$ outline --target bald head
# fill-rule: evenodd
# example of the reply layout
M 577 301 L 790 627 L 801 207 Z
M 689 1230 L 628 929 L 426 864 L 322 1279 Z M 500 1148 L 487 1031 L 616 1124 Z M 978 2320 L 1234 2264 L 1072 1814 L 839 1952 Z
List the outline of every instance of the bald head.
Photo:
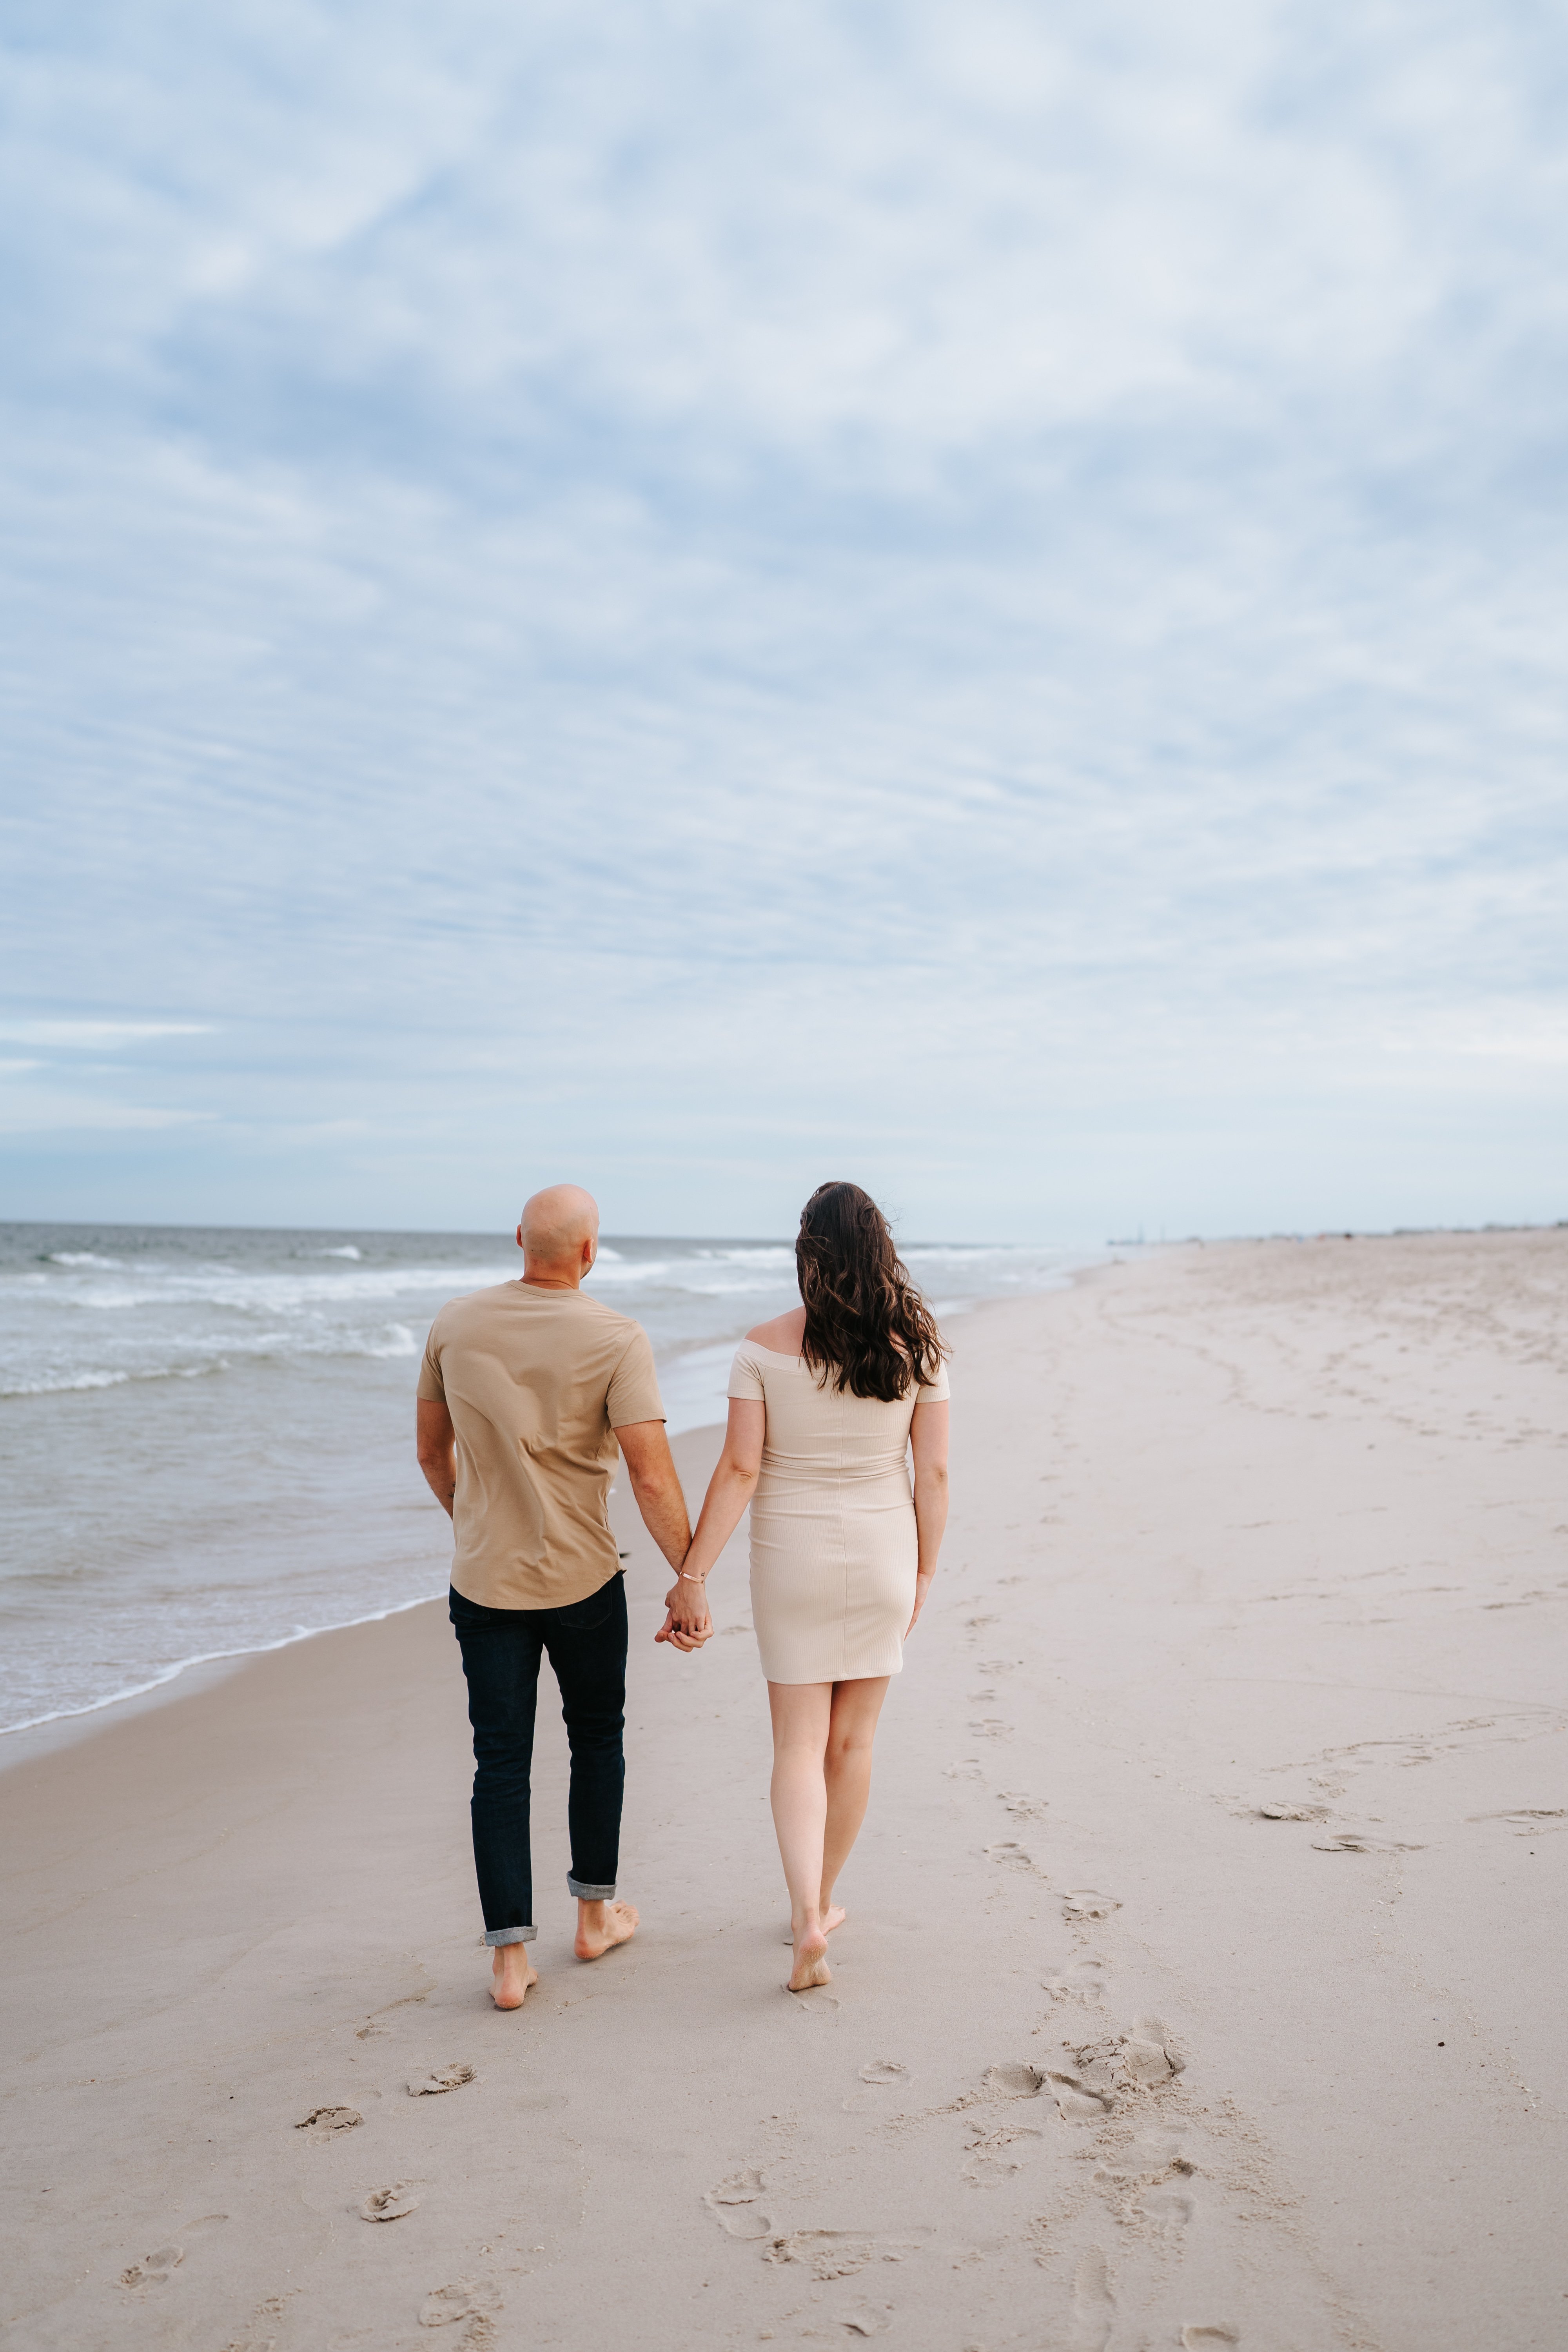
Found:
M 517 1236 L 525 1256 L 524 1278 L 560 1282 L 574 1286 L 591 1267 L 597 1251 L 599 1213 L 596 1202 L 584 1188 L 562 1183 L 538 1192 L 524 1203 Z

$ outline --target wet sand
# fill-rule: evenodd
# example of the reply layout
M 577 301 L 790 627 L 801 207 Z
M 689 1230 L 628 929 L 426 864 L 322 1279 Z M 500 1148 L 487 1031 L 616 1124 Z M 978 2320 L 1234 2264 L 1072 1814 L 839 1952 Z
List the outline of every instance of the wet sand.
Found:
M 299 1644 L 2 1771 L 7 2212 L 0 2345 L 310 2352 L 325 2347 L 850 2344 L 875 2334 L 917 2352 L 1138 2352 L 1138 2347 L 1557 2347 L 1568 2339 L 1568 2259 L 1559 2216 L 1568 2137 L 1568 2034 L 1559 1985 L 1568 1931 L 1567 1232 L 1167 1249 L 954 1326 L 954 1513 L 942 1576 L 885 1715 L 874 1796 L 825 1991 L 786 1995 L 783 1892 L 767 1811 L 767 1717 L 745 1605 L 742 1532 L 714 1584 L 719 1637 L 695 1660 L 652 1646 L 666 1576 L 624 1515 L 634 1631 L 622 1890 L 644 1913 L 637 1943 L 589 1967 L 571 1957 L 562 1727 L 543 1706 L 535 1793 L 540 1987 L 515 2016 L 492 2010 L 467 1840 L 468 1736 L 455 1647 L 439 1606 Z M 694 1500 L 718 1444 L 702 1432 L 677 1443 Z

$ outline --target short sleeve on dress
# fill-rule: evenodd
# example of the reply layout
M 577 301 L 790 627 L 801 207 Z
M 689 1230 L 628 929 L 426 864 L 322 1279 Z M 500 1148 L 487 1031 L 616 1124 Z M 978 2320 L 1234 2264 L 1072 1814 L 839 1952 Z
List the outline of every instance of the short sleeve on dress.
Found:
M 731 1400 L 765 1402 L 765 1391 L 761 1368 L 752 1350 L 742 1343 L 734 1355 L 727 1391 Z
M 644 1422 L 663 1421 L 666 1416 L 658 1387 L 651 1344 L 644 1328 L 634 1324 L 632 1337 L 617 1362 L 610 1380 L 605 1406 L 611 1428 L 616 1429 Z
M 937 1373 L 933 1381 L 917 1385 L 915 1405 L 947 1401 L 951 1398 L 946 1360 L 939 1362 Z

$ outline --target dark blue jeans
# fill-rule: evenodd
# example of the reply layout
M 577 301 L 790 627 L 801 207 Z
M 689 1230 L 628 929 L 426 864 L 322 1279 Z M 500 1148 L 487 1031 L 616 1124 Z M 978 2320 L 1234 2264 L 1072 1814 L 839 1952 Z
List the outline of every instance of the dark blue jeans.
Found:
M 480 1605 L 450 1590 L 448 1605 L 466 1673 L 476 1764 L 471 1807 L 473 1846 L 488 1945 L 501 1945 L 534 1937 L 530 1831 L 531 1769 L 541 1655 L 547 1652 L 557 1680 L 571 1752 L 569 1828 L 572 1864 L 567 1887 L 579 1899 L 607 1899 L 615 1895 L 624 1780 L 625 1680 L 628 1637 L 624 1578 L 619 1572 L 589 1598 L 564 1607 L 537 1610 L 496 1609 Z

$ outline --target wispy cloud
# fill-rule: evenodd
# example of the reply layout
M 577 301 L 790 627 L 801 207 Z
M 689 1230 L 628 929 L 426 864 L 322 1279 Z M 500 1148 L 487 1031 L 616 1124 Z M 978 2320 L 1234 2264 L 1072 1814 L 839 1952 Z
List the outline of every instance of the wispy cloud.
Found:
M 99 1096 L 42 1084 L 0 1083 L 0 1133 L 15 1138 L 34 1137 L 50 1138 L 90 1132 L 118 1135 L 148 1134 L 200 1125 L 214 1115 L 193 1108 L 163 1108 L 116 1101 Z M 0 1078 L 10 1080 L 18 1073 L 37 1067 L 34 1064 L 0 1064 Z
M 187 1022 L 114 1021 L 82 1019 L 0 1019 L 0 1037 L 59 1049 L 102 1051 L 163 1037 L 211 1034 L 211 1024 Z M 9 1066 L 16 1067 L 34 1067 L 32 1063 Z
M 156 1181 L 190 1209 L 477 1219 L 528 1170 L 580 1164 L 639 1223 L 773 1224 L 823 1157 L 894 1184 L 924 1223 L 996 1231 L 1327 1216 L 1547 1213 L 1563 1141 L 1552 1039 L 1564 1018 L 1563 261 L 1562 29 L 1524 5 L 1310 15 L 1292 7 L 802 7 L 774 19 L 727 6 L 153 6 L 109 16 L 66 5 L 11 41 L 8 225 L 20 277 L 1 492 L 16 562 L 5 612 L 14 911 L 3 968 L 19 1039 L 155 1052 L 160 1096 L 221 1115 Z

